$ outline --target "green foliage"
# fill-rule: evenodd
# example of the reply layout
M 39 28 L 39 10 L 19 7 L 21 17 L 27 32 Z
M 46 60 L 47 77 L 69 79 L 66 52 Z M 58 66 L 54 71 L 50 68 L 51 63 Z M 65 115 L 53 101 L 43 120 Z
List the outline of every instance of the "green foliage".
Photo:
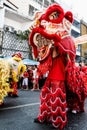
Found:
M 20 29 L 17 33 L 17 36 L 22 40 L 28 40 L 29 34 L 30 34 L 29 30 L 21 31 Z

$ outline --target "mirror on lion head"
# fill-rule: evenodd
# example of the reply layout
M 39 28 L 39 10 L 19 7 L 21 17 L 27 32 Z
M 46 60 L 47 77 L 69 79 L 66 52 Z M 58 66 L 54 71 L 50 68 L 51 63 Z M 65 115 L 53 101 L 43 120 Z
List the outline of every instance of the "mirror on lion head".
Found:
M 54 12 L 50 14 L 49 17 L 50 20 L 57 19 L 59 15 L 59 13 L 58 12 Z

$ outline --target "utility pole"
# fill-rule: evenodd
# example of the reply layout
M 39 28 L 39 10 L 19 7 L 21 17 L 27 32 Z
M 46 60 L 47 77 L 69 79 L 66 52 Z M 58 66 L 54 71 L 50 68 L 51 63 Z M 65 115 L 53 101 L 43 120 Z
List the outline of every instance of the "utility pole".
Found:
M 3 33 L 4 21 L 4 17 L 5 11 L 4 4 L 5 0 L 0 0 L 0 54 L 2 54 L 2 50 L 3 38 Z

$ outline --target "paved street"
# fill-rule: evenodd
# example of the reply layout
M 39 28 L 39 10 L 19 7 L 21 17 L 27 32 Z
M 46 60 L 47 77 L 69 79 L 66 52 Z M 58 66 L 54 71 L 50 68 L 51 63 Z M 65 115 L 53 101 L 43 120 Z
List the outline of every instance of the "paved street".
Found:
M 0 107 L 0 130 L 56 130 L 51 125 L 41 124 L 34 123 L 33 120 L 37 115 L 39 110 L 39 97 L 40 91 L 33 91 L 27 90 L 29 91 L 19 90 L 19 97 L 16 98 L 6 97 L 5 101 L 5 105 L 2 107 Z M 68 113 L 68 123 L 64 130 L 87 130 L 87 100 L 85 103 L 85 111 L 84 113 L 76 114 Z

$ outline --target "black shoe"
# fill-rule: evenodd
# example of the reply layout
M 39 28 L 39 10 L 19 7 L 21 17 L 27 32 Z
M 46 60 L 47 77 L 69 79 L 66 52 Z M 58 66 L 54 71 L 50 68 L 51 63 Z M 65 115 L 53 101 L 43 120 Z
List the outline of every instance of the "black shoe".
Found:
M 12 94 L 10 93 L 7 94 L 9 95 L 7 96 L 12 97 Z
M 13 93 L 12 97 L 20 97 L 18 95 L 14 94 Z
M 41 122 L 37 119 L 39 118 L 35 118 L 34 121 L 36 123 L 41 123 L 39 124 L 43 123 L 47 124 L 51 124 L 51 122 L 45 122 L 47 121 Z
M 42 123 L 37 119 L 39 118 L 35 118 L 34 121 L 36 123 Z

